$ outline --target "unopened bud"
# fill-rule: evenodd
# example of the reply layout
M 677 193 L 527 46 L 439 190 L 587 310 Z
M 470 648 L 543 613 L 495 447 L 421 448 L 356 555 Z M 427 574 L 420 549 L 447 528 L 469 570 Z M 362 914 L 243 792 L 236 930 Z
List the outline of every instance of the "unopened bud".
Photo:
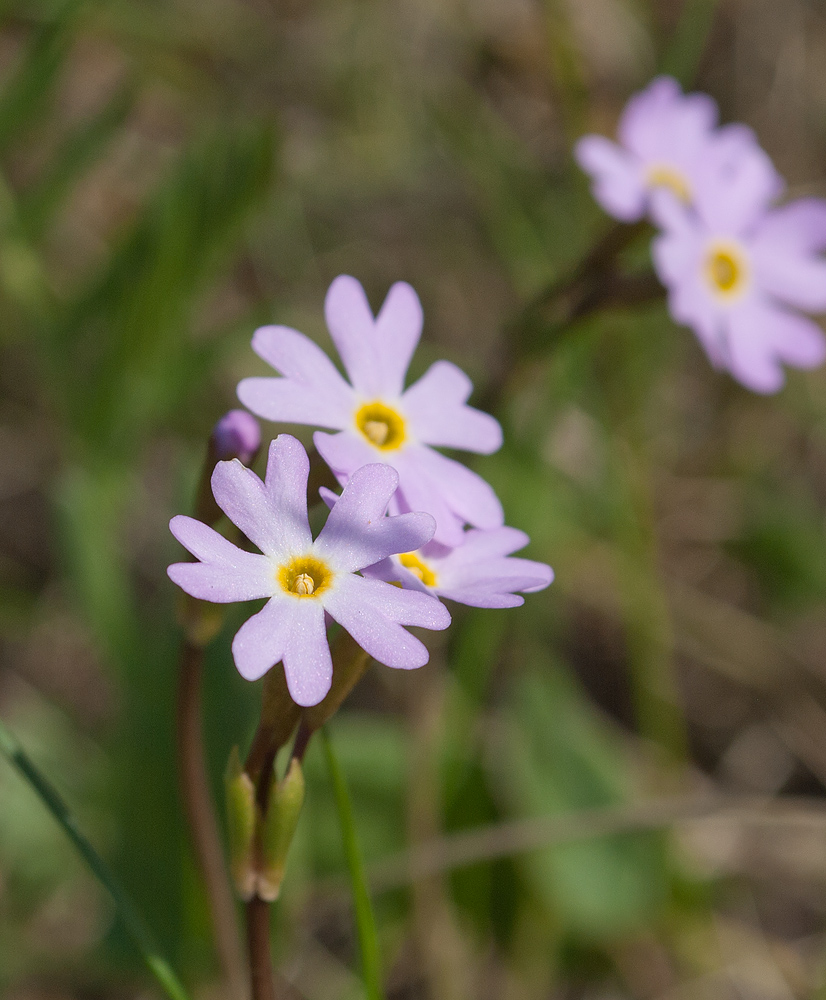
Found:
M 257 874 L 255 864 L 255 838 L 258 809 L 255 799 L 255 791 L 251 778 L 243 771 L 237 747 L 233 747 L 225 776 L 225 790 L 231 876 L 239 896 L 245 901 L 250 900 L 256 892 Z
M 274 783 L 261 833 L 261 866 L 258 877 L 257 894 L 263 900 L 271 902 L 278 898 L 285 871 L 286 862 L 304 800 L 305 784 L 300 762 L 293 757 L 285 778 L 280 782 Z
M 237 458 L 246 465 L 250 464 L 260 446 L 261 434 L 257 420 L 247 411 L 236 409 L 228 412 L 217 422 L 213 430 L 211 444 L 215 461 Z

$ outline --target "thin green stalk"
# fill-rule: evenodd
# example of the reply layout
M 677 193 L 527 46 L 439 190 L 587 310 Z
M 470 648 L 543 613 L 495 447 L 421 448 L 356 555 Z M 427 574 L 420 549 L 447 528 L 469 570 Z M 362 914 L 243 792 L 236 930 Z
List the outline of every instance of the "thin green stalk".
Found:
M 684 87 L 691 87 L 700 63 L 718 6 L 718 0 L 685 0 L 682 11 L 671 40 L 662 57 L 659 71 L 673 76 L 679 80 Z
M 368 1000 L 383 1000 L 379 949 L 375 919 L 369 895 L 356 833 L 352 805 L 343 772 L 334 753 L 326 727 L 322 727 L 321 733 L 328 768 L 333 787 L 342 834 L 343 843 L 351 880 L 365 989 Z
M 27 781 L 72 842 L 92 872 L 109 894 L 126 929 L 141 953 L 147 965 L 171 1000 L 189 1000 L 187 992 L 169 965 L 160 953 L 151 933 L 132 903 L 117 882 L 114 875 L 79 828 L 65 801 L 54 787 L 39 770 L 4 724 L 0 721 L 0 750 Z

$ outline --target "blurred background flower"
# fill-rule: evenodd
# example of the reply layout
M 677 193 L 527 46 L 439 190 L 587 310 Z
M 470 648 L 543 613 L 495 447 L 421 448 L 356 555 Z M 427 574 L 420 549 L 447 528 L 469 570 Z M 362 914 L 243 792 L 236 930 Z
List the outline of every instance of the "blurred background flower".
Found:
M 0 714 L 71 802 L 189 982 L 207 997 L 216 977 L 203 900 L 183 830 L 173 766 L 172 709 L 178 635 L 166 565 L 181 556 L 166 528 L 170 515 L 190 508 L 212 426 L 233 405 L 239 378 L 272 373 L 249 349 L 253 329 L 274 321 L 300 330 L 331 351 L 319 304 L 336 274 L 357 275 L 375 312 L 393 281 L 410 281 L 422 300 L 426 327 L 409 379 L 445 356 L 467 372 L 477 389 L 470 403 L 492 411 L 504 427 L 506 446 L 472 465 L 501 495 L 507 522 L 532 538 L 524 556 L 554 565 L 556 583 L 509 612 L 454 607 L 454 626 L 431 644 L 431 664 L 411 674 L 370 670 L 333 724 L 375 889 L 389 997 L 400 998 L 811 997 L 822 985 L 826 943 L 826 693 L 823 650 L 826 646 L 826 371 L 792 372 L 778 396 L 760 399 L 710 367 L 695 339 L 670 320 L 642 237 L 617 250 L 624 272 L 575 285 L 579 297 L 546 297 L 594 244 L 615 239 L 570 151 L 584 133 L 613 134 L 624 102 L 662 70 L 719 101 L 722 121 L 749 124 L 789 185 L 789 196 L 826 195 L 826 11 L 810 0 L 479 0 L 376 0 L 8 2 L 0 24 Z M 26 785 L 0 766 L 0 994 L 11 999 L 151 996 L 141 965 L 103 898 Z M 306 756 L 307 802 L 275 920 L 279 969 L 306 1000 L 359 996 L 341 846 L 319 749 Z M 228 644 L 246 612 L 241 608 L 207 654 L 206 733 L 215 790 L 232 746 L 250 739 L 257 692 L 233 671 Z M 708 796 L 730 796 L 733 806 L 709 816 Z M 486 841 L 456 840 L 461 830 L 483 826 Z

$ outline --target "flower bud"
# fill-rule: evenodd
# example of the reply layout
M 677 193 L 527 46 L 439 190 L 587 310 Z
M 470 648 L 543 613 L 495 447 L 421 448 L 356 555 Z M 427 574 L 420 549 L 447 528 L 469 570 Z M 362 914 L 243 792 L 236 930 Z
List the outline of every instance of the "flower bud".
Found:
M 250 464 L 260 447 L 261 435 L 257 420 L 247 411 L 236 409 L 228 412 L 217 422 L 213 430 L 210 445 L 215 461 L 237 458 L 246 465 Z
M 255 860 L 255 839 L 258 811 L 253 783 L 248 774 L 243 771 L 237 747 L 233 747 L 225 776 L 225 791 L 231 875 L 237 892 L 243 901 L 248 901 L 255 895 L 257 879 Z
M 269 902 L 275 901 L 279 895 L 288 855 L 304 800 L 305 784 L 300 762 L 293 757 L 285 778 L 277 784 L 274 780 L 267 811 L 261 830 L 261 865 L 258 877 L 257 893 L 260 898 Z

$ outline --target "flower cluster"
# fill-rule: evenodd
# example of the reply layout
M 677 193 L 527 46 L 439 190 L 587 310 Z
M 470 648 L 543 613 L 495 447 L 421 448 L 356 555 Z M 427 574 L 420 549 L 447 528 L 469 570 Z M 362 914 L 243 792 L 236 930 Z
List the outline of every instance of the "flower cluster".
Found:
M 238 398 L 261 418 L 327 428 L 314 434 L 315 447 L 342 486 L 341 496 L 322 490 L 330 511 L 322 531 L 313 540 L 308 518 L 309 457 L 298 440 L 284 433 L 271 442 L 264 482 L 238 460 L 218 462 L 210 482 L 217 505 L 260 553 L 243 550 L 203 522 L 182 515 L 171 519 L 171 532 L 197 560 L 169 566 L 170 578 L 194 598 L 221 603 L 267 598 L 266 606 L 243 625 L 233 640 L 233 657 L 241 675 L 253 681 L 282 661 L 291 698 L 301 706 L 317 705 L 330 689 L 333 666 L 326 632 L 328 616 L 340 624 L 368 654 L 389 667 L 414 668 L 428 662 L 427 648 L 404 627 L 446 628 L 451 617 L 439 598 L 484 608 L 514 607 L 524 602 L 519 594 L 545 588 L 554 576 L 548 565 L 511 556 L 529 542 L 525 534 L 504 525 L 503 509 L 492 487 L 467 467 L 434 449 L 445 447 L 486 454 L 499 449 L 503 435 L 496 419 L 467 405 L 472 386 L 464 372 L 445 360 L 434 363 L 420 379 L 405 389 L 406 371 L 421 334 L 423 317 L 417 294 L 407 283 L 395 283 L 375 318 L 362 288 L 354 278 L 342 275 L 331 284 L 325 303 L 326 321 L 350 382 L 313 341 L 287 327 L 269 326 L 255 331 L 252 348 L 280 374 L 241 380 Z
M 661 230 L 651 246 L 656 271 L 667 288 L 671 315 L 694 330 L 714 366 L 726 370 L 754 392 L 776 392 L 784 383 L 783 363 L 804 369 L 819 366 L 826 356 L 826 342 L 818 324 L 796 310 L 826 311 L 826 261 L 819 254 L 826 249 L 826 200 L 805 197 L 774 208 L 785 184 L 749 128 L 742 125 L 717 126 L 717 105 L 704 94 L 683 95 L 675 79 L 659 77 L 627 103 L 618 125 L 619 145 L 597 135 L 581 138 L 575 152 L 579 163 L 593 179 L 593 195 L 606 211 L 624 222 L 636 221 L 647 214 Z

